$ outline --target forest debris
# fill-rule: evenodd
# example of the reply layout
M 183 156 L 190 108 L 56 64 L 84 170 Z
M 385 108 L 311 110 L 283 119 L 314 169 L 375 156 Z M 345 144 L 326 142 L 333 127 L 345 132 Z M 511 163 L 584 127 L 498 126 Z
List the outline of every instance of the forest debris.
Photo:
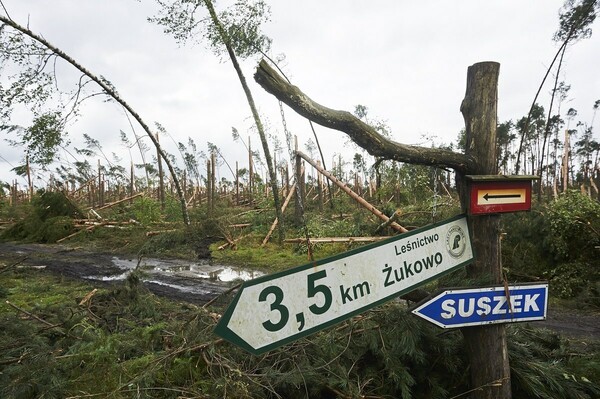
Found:
M 71 238 L 85 231 L 90 231 L 94 229 L 95 227 L 100 226 L 106 224 L 104 223 L 98 223 L 85 228 L 60 239 L 55 242 L 58 243 L 59 243 Z
M 162 230 L 150 231 L 146 232 L 146 236 L 149 237 L 159 235 L 165 233 L 169 233 L 179 231 L 176 229 L 168 229 L 166 230 Z
M 392 237 L 388 236 L 379 236 L 377 237 L 339 237 L 311 238 L 310 241 L 312 243 L 343 243 L 366 242 L 374 242 L 381 241 Z M 292 243 L 303 244 L 307 242 L 306 238 L 294 238 L 292 239 L 285 239 L 283 243 Z
M 375 207 L 358 194 L 351 189 L 343 182 L 338 179 L 329 172 L 318 165 L 306 155 L 299 151 L 296 151 L 297 156 L 302 158 L 320 173 L 330 180 L 359 204 L 384 222 L 388 221 L 389 218 Z M 409 231 L 407 229 L 395 222 L 391 222 L 390 227 L 399 232 L 404 233 Z
M 0 274 L 1 274 L 9 270 L 25 261 L 27 258 L 28 260 L 28 256 L 27 256 L 16 262 L 1 269 L 0 270 Z
M 296 189 L 296 184 L 294 184 L 291 188 L 285 200 L 283 205 L 282 206 L 281 211 L 282 215 L 283 213 L 287 207 Z M 278 218 L 275 218 L 274 222 L 273 222 L 269 231 L 265 237 L 260 247 L 264 247 L 268 241 L 272 234 L 278 223 Z
M 104 220 L 103 219 L 95 210 L 91 208 L 88 212 L 92 214 L 92 215 L 96 217 L 96 219 L 100 220 Z
M 97 208 L 97 210 L 102 210 L 119 204 L 133 199 L 144 195 L 144 191 L 139 193 L 132 196 L 128 197 L 122 199 L 105 205 L 101 207 Z M 94 209 L 90 210 L 93 211 L 93 210 Z
M 95 288 L 87 294 L 86 295 L 79 303 L 79 306 L 83 306 L 84 305 L 95 295 L 98 290 L 98 289 Z
M 402 211 L 398 210 L 388 219 L 388 220 L 383 223 L 379 225 L 375 231 L 375 234 L 379 233 L 379 232 L 388 227 L 397 220 L 402 215 Z
M 230 235 L 222 229 L 220 229 L 222 233 L 224 238 L 227 242 L 225 245 L 225 247 L 227 246 L 231 246 L 232 250 L 236 248 L 236 241 L 234 241 L 232 237 L 228 236 Z M 220 250 L 220 247 L 219 248 Z
M 10 302 L 10 301 L 7 300 L 4 302 L 16 310 L 24 314 L 29 317 L 34 319 L 52 328 L 58 327 L 58 325 L 55 325 L 31 313 L 17 306 Z
M 236 244 L 243 239 L 249 236 L 250 235 L 245 235 L 236 239 L 229 241 L 222 245 L 218 247 L 218 250 L 222 250 L 230 246 L 235 249 Z

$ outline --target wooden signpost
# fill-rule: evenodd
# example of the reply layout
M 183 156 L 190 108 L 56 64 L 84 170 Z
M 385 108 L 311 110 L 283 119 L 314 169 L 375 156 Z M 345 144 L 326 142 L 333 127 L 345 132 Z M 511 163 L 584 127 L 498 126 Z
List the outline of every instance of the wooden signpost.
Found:
M 471 214 L 467 221 L 472 239 L 472 248 L 477 257 L 466 267 L 467 277 L 493 285 L 502 284 L 503 280 L 500 251 L 500 222 L 498 213 L 511 207 L 529 206 L 526 187 L 514 187 L 486 188 L 500 191 L 483 192 L 471 201 L 470 189 L 474 180 L 471 176 L 483 176 L 498 175 L 496 137 L 499 64 L 495 62 L 476 63 L 468 68 L 465 96 L 460 107 L 465 123 L 465 153 L 401 144 L 381 135 L 377 130 L 345 111 L 339 111 L 322 105 L 314 101 L 297 87 L 292 85 L 263 60 L 258 67 L 254 78 L 264 89 L 292 108 L 299 114 L 323 126 L 345 132 L 353 141 L 376 157 L 417 164 L 453 168 L 457 173 L 457 186 L 464 211 Z M 506 332 L 502 322 L 478 327 L 462 329 L 466 347 L 472 386 L 471 397 L 479 399 L 508 399 L 512 397 Z M 275 292 L 268 300 L 276 308 L 284 302 L 272 302 L 278 298 Z M 360 268 L 369 269 L 370 262 L 367 258 Z M 485 205 L 486 193 L 488 202 L 492 201 L 494 206 Z M 470 209 L 471 203 L 484 209 Z M 273 323 L 278 323 L 277 319 L 268 319 Z M 326 283 L 324 278 L 319 283 Z

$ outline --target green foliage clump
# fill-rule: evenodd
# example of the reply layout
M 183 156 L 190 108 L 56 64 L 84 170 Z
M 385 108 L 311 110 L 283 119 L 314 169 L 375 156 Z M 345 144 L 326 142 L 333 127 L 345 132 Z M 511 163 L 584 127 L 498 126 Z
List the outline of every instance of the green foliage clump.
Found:
M 599 276 L 597 271 L 595 271 L 591 264 L 584 262 L 567 262 L 558 264 L 556 267 L 548 271 L 545 275 L 552 280 L 551 289 L 552 295 L 565 299 L 573 298 L 583 293 L 588 287 L 590 282 L 590 278 L 597 280 Z
M 504 238 L 502 247 L 503 255 L 503 265 L 508 271 L 512 280 L 529 281 L 533 278 L 549 280 L 551 294 L 563 299 L 576 299 L 579 304 L 587 306 L 599 306 L 600 300 L 596 299 L 600 280 L 600 270 L 593 265 L 597 264 L 598 249 L 600 242 L 600 203 L 577 191 L 570 191 L 544 206 L 535 207 L 532 212 L 502 215 Z
M 598 378 L 598 367 L 592 365 L 597 364 L 598 357 L 597 353 L 592 355 L 589 363 L 593 367 L 583 366 L 578 360 L 581 356 L 569 343 L 569 341 L 548 330 L 535 329 L 527 326 L 523 327 L 516 325 L 508 329 L 509 337 L 509 359 L 511 367 L 511 373 L 513 397 L 517 398 L 554 399 L 588 399 L 600 396 L 600 385 L 591 381 Z
M 598 255 L 596 247 L 600 246 L 600 203 L 592 198 L 577 191 L 571 191 L 559 197 L 548 206 L 547 221 L 551 238 L 550 245 L 555 256 L 560 259 L 575 260 L 585 258 L 593 259 Z
M 70 217 L 70 218 L 83 217 L 82 212 L 60 191 L 52 192 L 41 190 L 33 198 L 32 203 L 34 211 L 40 220 L 45 221 L 50 218 L 61 216 Z
M 159 222 L 162 218 L 161 214 L 160 203 L 152 198 L 143 197 L 139 197 L 134 200 L 130 210 L 134 219 L 144 225 L 147 225 L 154 222 Z
M 82 217 L 81 211 L 61 192 L 49 192 L 41 190 L 34 197 L 29 207 L 30 211 L 26 217 L 18 222 L 1 234 L 0 238 L 5 239 L 22 240 L 45 243 L 52 243 L 70 234 L 74 231 L 73 222 L 73 218 Z

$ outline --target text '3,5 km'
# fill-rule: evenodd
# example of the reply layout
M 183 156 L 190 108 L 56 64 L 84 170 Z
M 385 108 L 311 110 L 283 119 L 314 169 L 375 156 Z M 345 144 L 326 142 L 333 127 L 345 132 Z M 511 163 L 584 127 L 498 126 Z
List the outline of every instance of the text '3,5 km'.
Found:
M 242 287 L 216 327 L 215 333 L 252 353 L 259 354 L 295 340 L 337 323 L 412 290 L 438 277 L 472 261 L 473 255 L 465 216 L 460 216 L 423 228 L 371 245 L 285 271 L 246 282 Z

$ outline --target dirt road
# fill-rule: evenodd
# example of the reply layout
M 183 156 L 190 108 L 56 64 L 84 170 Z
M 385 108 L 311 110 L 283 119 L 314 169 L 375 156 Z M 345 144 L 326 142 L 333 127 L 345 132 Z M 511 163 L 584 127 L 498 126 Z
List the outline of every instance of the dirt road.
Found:
M 128 274 L 137 267 L 142 270 L 142 280 L 145 286 L 156 294 L 168 297 L 172 299 L 196 303 L 204 303 L 239 283 L 239 280 L 247 280 L 262 275 L 262 272 L 211 264 L 206 261 L 193 262 L 182 260 L 145 258 L 139 259 L 118 257 L 111 254 L 94 252 L 57 245 L 0 243 L 0 262 L 7 266 L 17 263 L 14 267 L 25 267 L 43 270 L 68 277 L 87 280 L 97 284 L 108 284 L 125 280 Z
M 83 279 L 101 284 L 109 284 L 116 281 L 124 280 L 128 273 L 139 265 L 144 273 L 143 284 L 156 294 L 177 300 L 195 303 L 204 303 L 242 281 L 258 277 L 263 274 L 255 271 L 228 267 L 221 265 L 212 265 L 207 262 L 193 262 L 169 259 L 126 259 L 117 257 L 111 254 L 93 252 L 56 245 L 0 243 L 0 263 L 10 265 L 20 262 L 14 267 L 34 267 L 72 278 Z M 549 306 L 547 320 L 535 323 L 536 327 L 543 327 L 557 331 L 570 338 L 581 340 L 600 340 L 600 314 Z

